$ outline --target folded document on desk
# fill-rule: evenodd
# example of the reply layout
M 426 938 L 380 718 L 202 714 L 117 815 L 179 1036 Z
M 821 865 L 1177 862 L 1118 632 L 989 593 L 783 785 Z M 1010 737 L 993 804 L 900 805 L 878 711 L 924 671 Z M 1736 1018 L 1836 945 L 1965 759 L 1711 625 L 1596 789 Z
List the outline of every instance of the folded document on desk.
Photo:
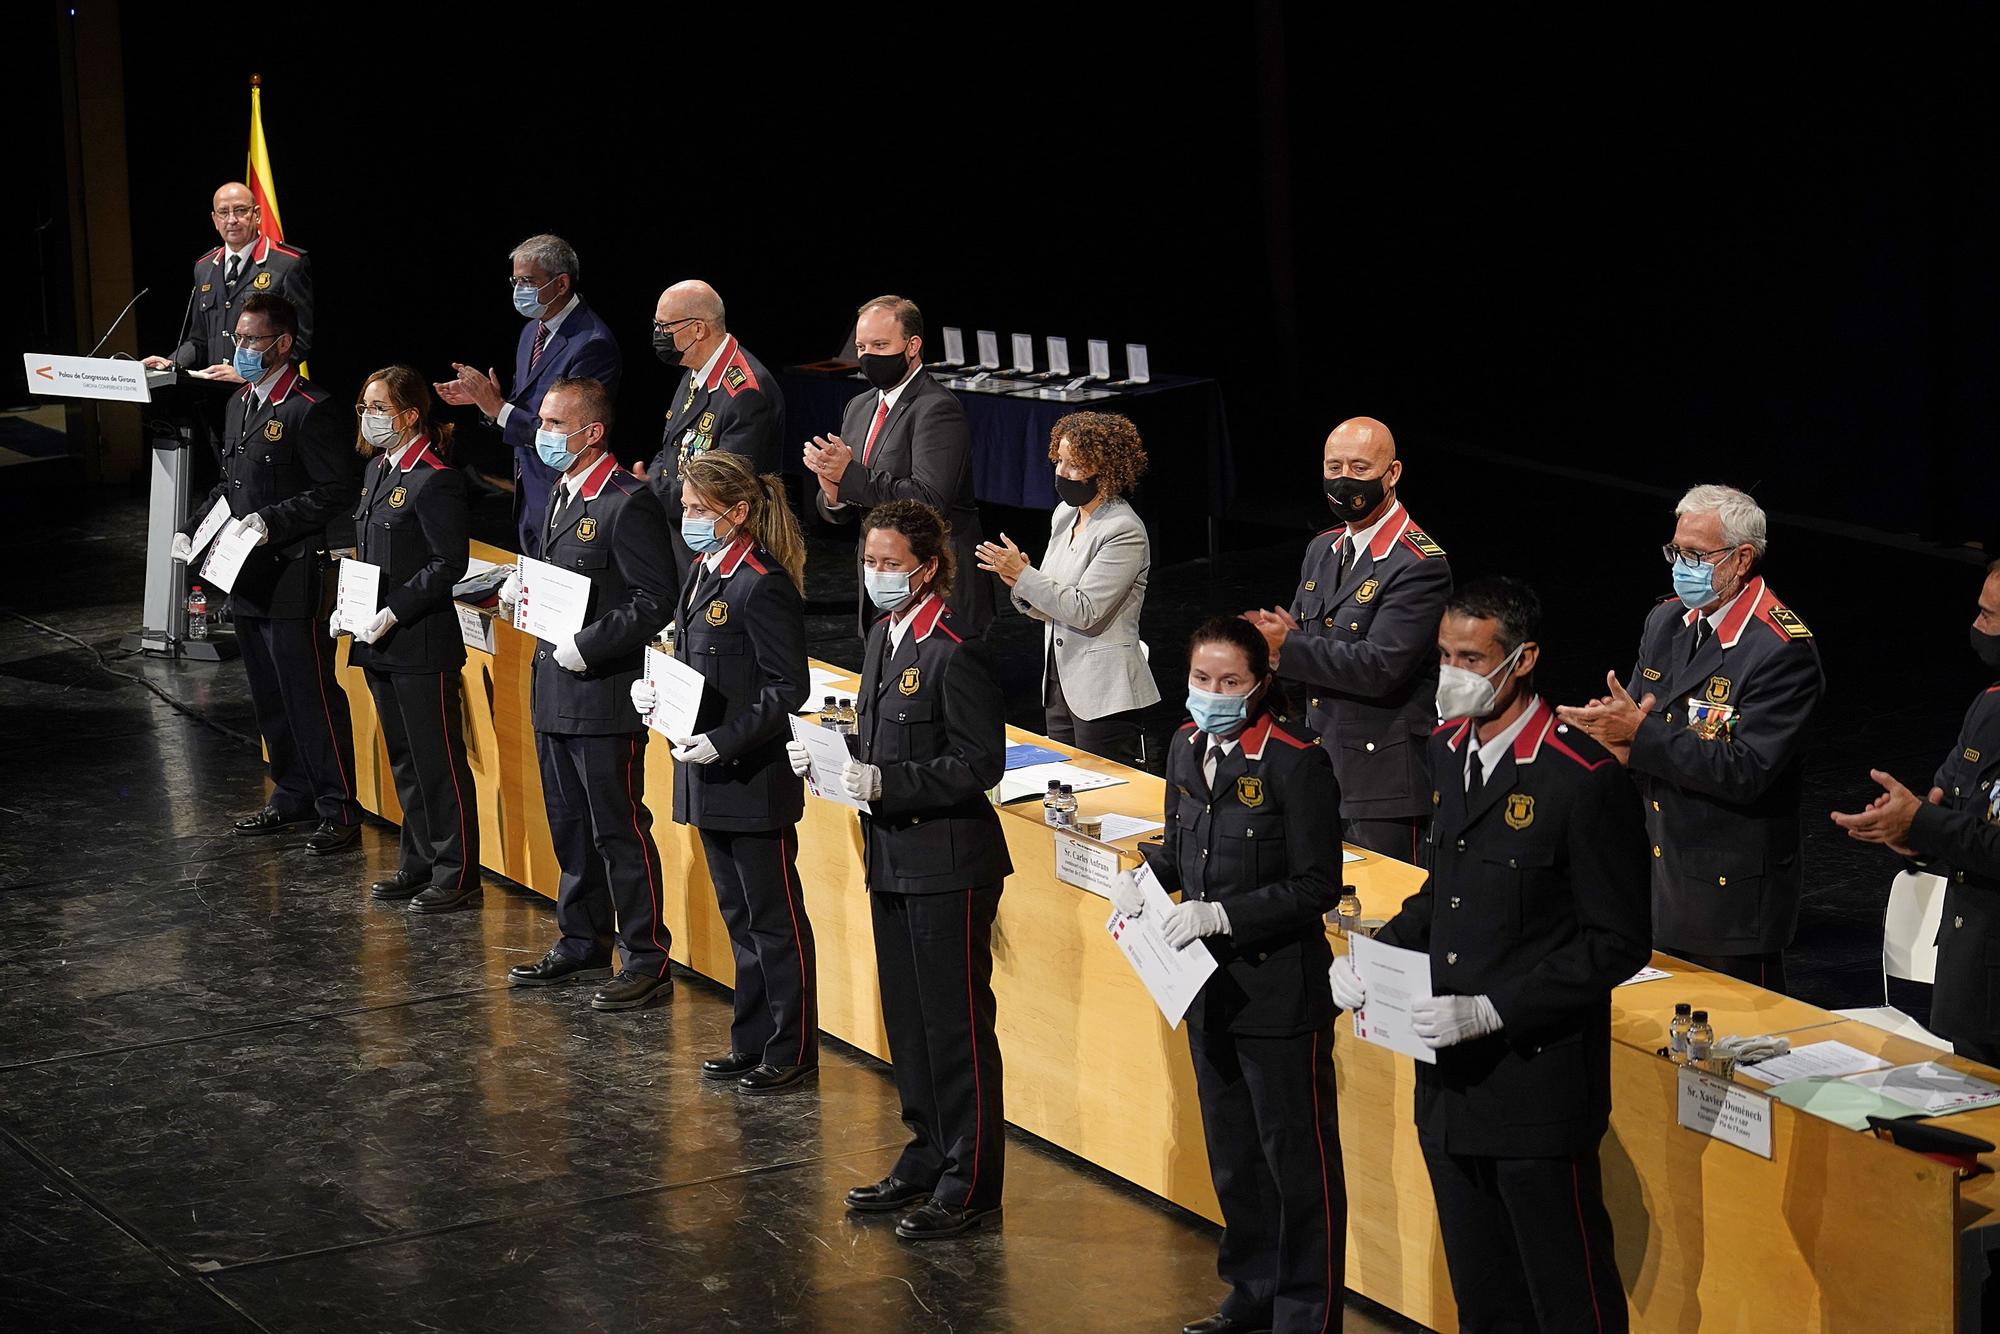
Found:
M 1000 804 L 1005 804 L 1032 796 L 1046 795 L 1048 783 L 1053 780 L 1070 786 L 1075 793 L 1123 784 L 1126 779 L 1082 769 L 1067 763 L 1050 763 L 1029 766 L 1006 772 L 998 787 Z

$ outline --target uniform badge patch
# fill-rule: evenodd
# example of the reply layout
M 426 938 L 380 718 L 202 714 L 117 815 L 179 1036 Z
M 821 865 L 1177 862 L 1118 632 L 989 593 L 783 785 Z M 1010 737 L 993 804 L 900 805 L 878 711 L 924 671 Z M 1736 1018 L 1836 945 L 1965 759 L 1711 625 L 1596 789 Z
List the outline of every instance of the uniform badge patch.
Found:
M 1730 679 L 1719 676 L 1711 676 L 1704 687 L 1704 698 L 1711 704 L 1722 704 L 1727 703 L 1732 686 Z
M 1432 801 L 1434 806 L 1438 805 L 1441 799 L 1441 795 L 1440 791 L 1434 789 L 1432 796 Z
M 1792 639 L 1808 639 L 1812 637 L 1812 633 L 1795 613 L 1783 606 L 1772 606 L 1769 611 L 1770 619 Z
M 1236 791 L 1239 802 L 1247 807 L 1261 806 L 1265 800 L 1264 786 L 1261 778 L 1252 776 L 1241 776 L 1236 781 Z
M 283 438 L 284 432 L 284 426 L 281 421 L 274 419 L 267 423 L 263 430 L 263 434 L 266 439 L 274 442 Z
M 404 506 L 407 500 L 407 489 L 400 485 L 393 489 L 388 498 L 388 505 L 392 508 L 400 508 Z
M 1441 547 L 1420 530 L 1413 527 L 1406 529 L 1405 537 L 1419 552 L 1428 557 L 1442 557 L 1446 554 Z
M 734 390 L 738 389 L 744 384 L 748 377 L 741 367 L 732 365 L 724 374 L 724 382 L 729 389 Z
M 1981 752 L 1977 749 L 1967 747 L 1962 752 L 1962 756 L 1965 761 L 1969 763 L 1976 763 L 1980 760 Z
M 1365 580 L 1355 593 L 1356 603 L 1365 604 L 1372 600 L 1378 591 L 1380 586 L 1379 580 L 1371 577 Z
M 200 287 L 200 291 L 205 294 L 212 291 L 213 283 L 203 283 Z
M 597 520 L 593 517 L 586 516 L 579 520 L 576 529 L 577 536 L 580 541 L 588 542 L 594 540 L 597 530 Z
M 694 429 L 697 434 L 703 436 L 711 435 L 714 431 L 716 423 L 716 417 L 714 411 L 704 411 L 698 419 Z
M 898 683 L 899 692 L 905 696 L 912 696 L 917 693 L 920 686 L 920 673 L 918 667 L 912 666 L 903 671 Z
M 1517 792 L 1508 793 L 1503 810 L 1503 818 L 1508 827 L 1517 830 L 1526 830 L 1534 821 L 1534 798 L 1530 795 Z
M 713 626 L 720 626 L 726 624 L 729 616 L 729 605 L 724 601 L 718 599 L 711 601 L 706 610 L 705 617 L 707 623 Z
M 269 290 L 272 284 L 271 274 L 266 271 L 257 273 L 252 282 L 253 289 L 259 291 Z
M 1661 679 L 1662 673 L 1658 670 L 1648 667 L 1641 669 L 1643 678 L 1650 681 L 1657 681 Z
M 1316 580 L 1307 580 L 1304 585 L 1304 591 L 1314 591 L 1316 588 Z

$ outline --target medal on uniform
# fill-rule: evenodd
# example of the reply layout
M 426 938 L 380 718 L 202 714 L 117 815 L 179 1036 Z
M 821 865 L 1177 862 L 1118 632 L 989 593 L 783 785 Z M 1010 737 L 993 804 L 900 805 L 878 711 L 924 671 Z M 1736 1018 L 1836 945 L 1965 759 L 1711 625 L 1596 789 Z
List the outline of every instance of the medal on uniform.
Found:
M 1732 705 L 1702 701 L 1689 696 L 1687 702 L 1688 718 L 1687 727 L 1702 740 L 1724 739 L 1733 735 L 1736 710 Z

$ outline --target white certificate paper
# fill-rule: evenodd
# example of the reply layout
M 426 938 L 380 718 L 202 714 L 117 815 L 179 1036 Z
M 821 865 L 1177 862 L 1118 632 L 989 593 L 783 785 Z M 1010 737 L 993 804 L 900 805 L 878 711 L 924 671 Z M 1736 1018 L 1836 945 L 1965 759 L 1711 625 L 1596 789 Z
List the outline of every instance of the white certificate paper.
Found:
M 232 591 L 245 561 L 258 544 L 259 532 L 231 518 L 221 529 L 202 567 L 201 578 L 225 591 Z
M 684 739 L 693 735 L 705 683 L 700 671 L 650 645 L 645 652 L 645 677 L 656 689 L 656 703 L 646 721 L 651 729 L 670 740 Z
M 587 577 L 532 558 L 522 557 L 519 563 L 521 589 L 514 613 L 514 625 L 518 629 L 552 645 L 574 636 L 583 626 L 591 587 Z
M 1347 936 L 1352 962 L 1368 994 L 1365 1005 L 1351 1014 L 1355 1036 L 1434 1065 L 1437 1055 L 1413 1030 L 1410 1011 L 1414 1002 L 1431 999 L 1431 966 L 1428 954 L 1385 944 L 1357 933 Z
M 230 512 L 227 496 L 218 499 L 204 517 L 194 533 L 188 563 L 193 564 L 217 533 L 230 518 Z
M 1171 1026 L 1178 1027 L 1188 1008 L 1217 967 L 1214 957 L 1199 938 L 1176 950 L 1167 944 L 1160 925 L 1174 906 L 1148 866 L 1142 865 L 1133 873 L 1142 893 L 1145 908 L 1139 917 L 1127 918 L 1114 909 L 1105 928 L 1138 976 Z
M 353 559 L 344 559 L 337 562 L 338 577 L 336 603 L 342 624 L 349 632 L 366 628 L 377 615 L 381 566 Z
M 808 789 L 816 797 L 865 812 L 870 810 L 868 803 L 849 796 L 841 783 L 841 773 L 851 757 L 843 735 L 794 716 L 790 720 L 793 736 L 808 752 L 810 768 L 805 778 Z

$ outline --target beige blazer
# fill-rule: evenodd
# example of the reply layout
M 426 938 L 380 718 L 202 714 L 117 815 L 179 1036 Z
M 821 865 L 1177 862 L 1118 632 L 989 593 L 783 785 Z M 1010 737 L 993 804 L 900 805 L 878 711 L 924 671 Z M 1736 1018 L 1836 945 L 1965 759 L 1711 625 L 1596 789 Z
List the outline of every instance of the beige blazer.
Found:
M 1088 720 L 1149 705 L 1161 699 L 1141 646 L 1139 627 L 1150 567 L 1150 543 L 1142 520 L 1123 498 L 1105 500 L 1076 534 L 1072 529 L 1078 510 L 1060 502 L 1053 513 L 1051 540 L 1040 564 L 1023 571 L 1012 590 L 1012 602 L 1023 613 L 1045 622 L 1044 662 L 1052 651 L 1067 704 L 1075 716 Z

